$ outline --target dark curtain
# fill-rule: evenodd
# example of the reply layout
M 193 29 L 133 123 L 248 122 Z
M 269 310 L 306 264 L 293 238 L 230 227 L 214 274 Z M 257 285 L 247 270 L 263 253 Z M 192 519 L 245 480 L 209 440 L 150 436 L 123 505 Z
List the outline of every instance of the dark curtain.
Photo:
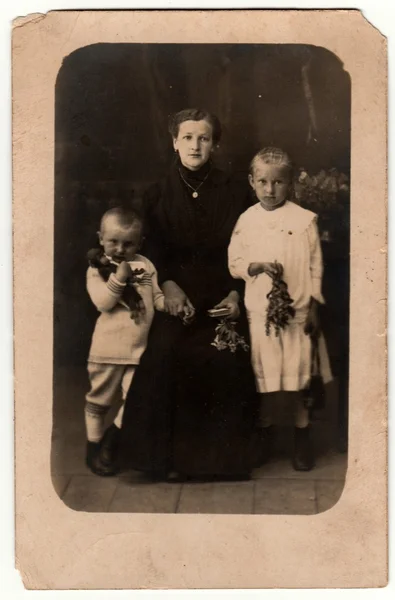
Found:
M 86 252 L 95 242 L 101 214 L 112 205 L 139 200 L 144 189 L 164 174 L 172 155 L 172 144 L 167 129 L 168 114 L 187 107 L 200 106 L 212 111 L 220 118 L 224 131 L 216 159 L 221 168 L 231 169 L 237 179 L 246 180 L 249 162 L 256 151 L 264 145 L 278 145 L 289 151 L 299 165 L 314 170 L 335 166 L 348 173 L 350 162 L 350 80 L 337 57 L 323 48 L 295 45 L 249 45 L 99 44 L 79 49 L 64 60 L 56 85 L 55 156 L 55 309 L 54 356 L 55 364 L 85 364 L 96 313 L 85 291 Z M 316 119 L 312 130 L 311 113 L 302 79 L 302 68 L 306 63 Z

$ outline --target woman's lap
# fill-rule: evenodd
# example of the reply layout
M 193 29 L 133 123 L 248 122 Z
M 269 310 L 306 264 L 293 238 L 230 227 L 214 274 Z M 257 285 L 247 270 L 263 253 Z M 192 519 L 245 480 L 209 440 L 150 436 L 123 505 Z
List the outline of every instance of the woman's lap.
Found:
M 203 318 L 189 326 L 166 315 L 158 315 L 151 330 L 148 347 L 137 370 L 125 408 L 124 426 L 124 451 L 129 455 L 124 457 L 131 466 L 145 470 L 159 470 L 173 468 L 192 474 L 222 473 L 249 470 L 246 452 L 255 414 L 255 388 L 248 353 L 241 350 L 234 354 L 227 350 L 219 351 L 211 345 L 215 335 L 215 323 Z

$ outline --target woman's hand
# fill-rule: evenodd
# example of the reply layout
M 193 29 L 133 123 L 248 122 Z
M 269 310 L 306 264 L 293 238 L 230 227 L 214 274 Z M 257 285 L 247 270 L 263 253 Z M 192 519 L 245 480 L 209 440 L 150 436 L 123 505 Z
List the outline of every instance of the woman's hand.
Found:
M 186 301 L 184 307 L 182 318 L 185 324 L 188 324 L 193 321 L 196 312 L 194 307 L 190 301 L 188 297 L 186 297 Z
M 305 335 L 309 335 L 313 338 L 317 338 L 319 336 L 320 332 L 319 306 L 319 303 L 312 297 L 311 300 L 304 328 Z
M 233 291 L 230 294 L 214 307 L 215 309 L 222 308 L 226 308 L 230 311 L 226 318 L 232 319 L 236 319 L 240 316 L 240 311 L 238 303 L 239 297 L 237 292 Z
M 132 271 L 128 262 L 124 261 L 122 261 L 118 266 L 115 275 L 119 282 L 122 283 L 126 283 L 127 280 L 131 277 L 132 277 Z
M 179 316 L 185 312 L 189 313 L 194 312 L 194 308 L 184 292 L 175 282 L 170 280 L 162 283 L 162 289 L 164 293 L 165 297 L 164 303 L 165 311 L 173 316 Z
M 248 270 L 248 274 L 253 277 L 258 275 L 262 273 L 266 273 L 268 275 L 273 278 L 276 276 L 283 276 L 283 267 L 280 263 L 274 262 L 254 262 L 249 264 Z

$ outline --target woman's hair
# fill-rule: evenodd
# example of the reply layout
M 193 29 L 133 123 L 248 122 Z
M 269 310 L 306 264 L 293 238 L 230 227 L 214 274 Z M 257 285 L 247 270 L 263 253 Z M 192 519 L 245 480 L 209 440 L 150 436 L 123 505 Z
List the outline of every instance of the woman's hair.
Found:
M 266 164 L 278 165 L 288 169 L 290 173 L 290 178 L 293 179 L 294 169 L 294 165 L 290 157 L 286 152 L 279 148 L 273 147 L 265 147 L 258 152 L 253 158 L 250 164 L 249 174 L 253 175 L 255 164 L 260 161 Z
M 188 109 L 185 109 L 170 116 L 169 121 L 169 131 L 173 138 L 178 138 L 180 124 L 186 121 L 198 121 L 205 120 L 212 126 L 212 133 L 213 141 L 216 145 L 220 140 L 222 132 L 220 121 L 215 115 L 203 109 L 195 108 Z
M 143 227 L 143 218 L 139 211 L 135 209 L 127 208 L 121 206 L 119 207 L 115 207 L 108 210 L 104 213 L 101 219 L 100 226 L 100 231 L 102 231 L 105 224 L 106 220 L 114 216 L 120 224 L 125 227 L 128 227 L 132 225 L 136 222 L 140 223 Z

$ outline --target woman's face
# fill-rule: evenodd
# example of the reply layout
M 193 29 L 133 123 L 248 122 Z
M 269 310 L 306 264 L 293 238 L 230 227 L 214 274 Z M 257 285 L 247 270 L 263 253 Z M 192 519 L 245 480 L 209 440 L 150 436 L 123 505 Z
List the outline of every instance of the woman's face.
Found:
M 174 150 L 178 151 L 182 164 L 191 171 L 195 171 L 201 168 L 209 159 L 213 149 L 212 126 L 205 120 L 196 121 L 188 120 L 180 124 L 177 138 L 173 139 Z

